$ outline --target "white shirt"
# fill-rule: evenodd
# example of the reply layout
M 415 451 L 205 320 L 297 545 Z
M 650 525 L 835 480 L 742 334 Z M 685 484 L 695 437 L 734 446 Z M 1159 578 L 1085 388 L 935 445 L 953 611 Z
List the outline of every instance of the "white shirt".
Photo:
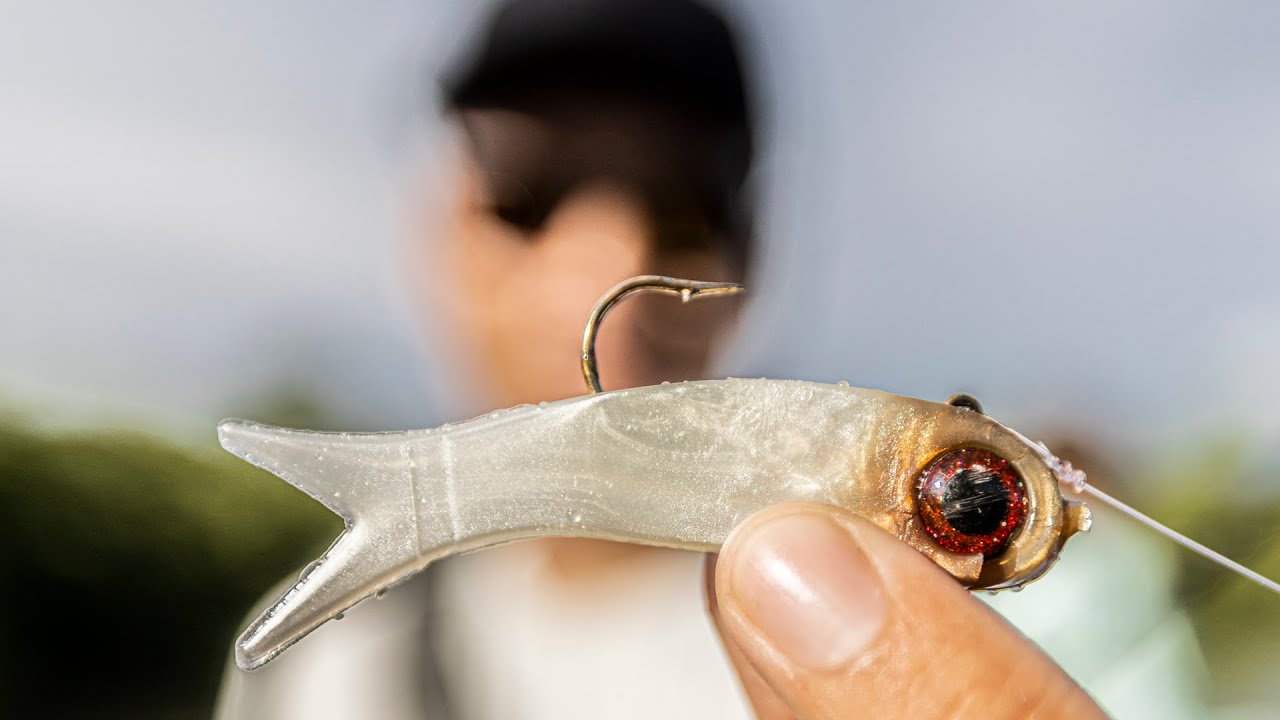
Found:
M 652 550 L 574 577 L 560 577 L 545 543 L 512 543 L 445 561 L 425 576 L 349 610 L 342 621 L 328 623 L 257 672 L 247 673 L 230 668 L 217 713 L 218 718 L 451 718 L 455 720 L 572 720 L 576 718 L 744 720 L 753 716 L 705 607 L 702 554 Z

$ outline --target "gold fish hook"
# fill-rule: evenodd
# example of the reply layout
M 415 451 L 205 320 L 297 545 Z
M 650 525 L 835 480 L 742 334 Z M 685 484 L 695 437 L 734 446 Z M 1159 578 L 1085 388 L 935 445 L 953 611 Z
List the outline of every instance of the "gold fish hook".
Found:
M 602 392 L 595 354 L 595 342 L 600 325 L 608 311 L 619 301 L 632 294 L 640 292 L 655 292 L 678 295 L 684 303 L 704 295 L 731 295 L 743 292 L 746 288 L 740 283 L 700 281 L 653 275 L 643 275 L 628 279 L 616 285 L 597 301 L 590 314 L 584 330 L 582 342 L 581 367 L 585 383 L 592 394 Z

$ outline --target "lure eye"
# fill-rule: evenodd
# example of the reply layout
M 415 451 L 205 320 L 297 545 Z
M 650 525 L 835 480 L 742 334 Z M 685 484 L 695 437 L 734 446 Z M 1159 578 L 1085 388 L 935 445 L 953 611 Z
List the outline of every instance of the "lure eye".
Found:
M 991 452 L 976 448 L 963 448 L 944 453 L 929 463 L 921 473 L 918 500 L 919 512 L 926 530 L 939 545 L 951 551 L 964 554 L 980 553 L 989 558 L 999 555 L 1025 520 L 1028 504 L 1023 480 L 1005 459 Z

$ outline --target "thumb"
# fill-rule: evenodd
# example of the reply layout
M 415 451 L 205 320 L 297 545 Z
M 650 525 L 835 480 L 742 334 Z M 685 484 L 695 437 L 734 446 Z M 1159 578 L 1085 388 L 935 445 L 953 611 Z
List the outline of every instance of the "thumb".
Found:
M 728 539 L 715 566 L 716 617 L 755 706 L 770 715 L 780 700 L 798 716 L 810 720 L 858 717 L 881 718 L 1080 718 L 1105 717 L 1084 691 L 1030 642 L 925 557 L 871 523 L 834 507 L 810 504 L 786 504 L 767 509 L 746 520 Z M 778 698 L 760 698 L 766 685 Z

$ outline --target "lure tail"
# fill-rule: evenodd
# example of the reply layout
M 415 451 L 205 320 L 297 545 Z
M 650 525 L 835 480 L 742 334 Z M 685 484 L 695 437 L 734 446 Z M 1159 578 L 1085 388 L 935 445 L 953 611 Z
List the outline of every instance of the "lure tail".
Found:
M 343 517 L 347 527 L 325 554 L 302 573 L 297 583 L 242 634 L 236 645 L 236 663 L 245 670 L 257 668 L 312 630 L 373 592 L 344 579 L 354 576 L 376 580 L 379 588 L 406 578 L 426 563 L 420 560 L 413 503 L 412 470 L 401 448 L 374 435 L 331 434 L 282 429 L 231 420 L 219 424 L 219 440 L 225 449 L 255 465 L 278 475 Z M 404 471 L 387 473 L 388 465 L 404 465 Z

